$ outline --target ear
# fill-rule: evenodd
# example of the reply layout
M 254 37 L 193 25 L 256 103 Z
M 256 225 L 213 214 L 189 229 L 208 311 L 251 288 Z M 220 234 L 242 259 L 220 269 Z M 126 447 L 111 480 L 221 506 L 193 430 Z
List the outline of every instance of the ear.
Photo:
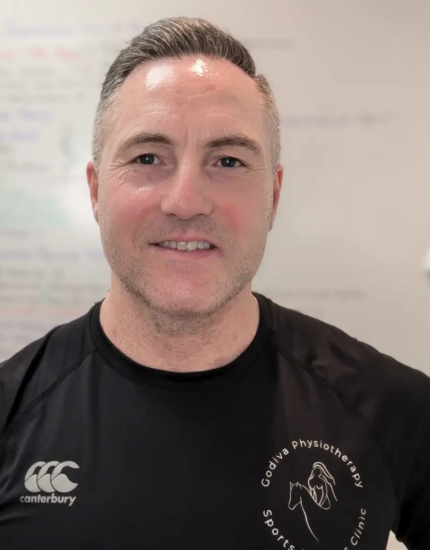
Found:
M 283 177 L 284 171 L 284 167 L 280 164 L 277 169 L 276 173 L 273 179 L 273 198 L 272 211 L 272 215 L 269 228 L 269 232 L 272 228 L 275 220 L 281 192 Z
M 97 172 L 93 161 L 90 161 L 87 165 L 86 171 L 88 186 L 89 184 L 90 195 L 93 213 L 95 219 L 98 224 L 99 220 L 98 199 L 99 185 L 99 180 Z

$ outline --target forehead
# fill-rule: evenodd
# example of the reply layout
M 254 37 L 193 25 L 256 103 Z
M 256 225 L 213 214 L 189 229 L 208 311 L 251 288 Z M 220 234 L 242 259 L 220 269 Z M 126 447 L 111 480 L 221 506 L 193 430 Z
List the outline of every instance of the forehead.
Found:
M 168 58 L 153 61 L 140 65 L 127 77 L 120 90 L 116 102 L 113 135 L 123 134 L 139 129 L 180 131 L 184 129 L 201 133 L 223 133 L 235 130 L 246 131 L 256 138 L 264 131 L 264 113 L 261 96 L 253 79 L 236 66 L 225 60 L 196 56 L 178 59 Z

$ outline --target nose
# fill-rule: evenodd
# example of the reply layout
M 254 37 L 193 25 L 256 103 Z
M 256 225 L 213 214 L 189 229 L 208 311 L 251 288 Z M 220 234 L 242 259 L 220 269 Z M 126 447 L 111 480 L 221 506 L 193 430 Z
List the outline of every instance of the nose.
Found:
M 167 215 L 173 215 L 183 219 L 189 219 L 199 215 L 210 215 L 213 208 L 213 201 L 211 197 L 210 183 L 203 170 L 198 167 L 197 163 L 190 160 L 187 160 L 179 164 L 169 179 L 161 198 L 161 208 L 163 213 Z

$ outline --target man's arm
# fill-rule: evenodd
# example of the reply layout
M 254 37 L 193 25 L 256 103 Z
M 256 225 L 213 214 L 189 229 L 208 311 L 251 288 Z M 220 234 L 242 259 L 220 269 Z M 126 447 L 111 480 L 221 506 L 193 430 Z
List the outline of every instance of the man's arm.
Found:
M 27 372 L 31 364 L 22 358 L 17 360 L 19 353 L 7 360 L 0 363 L 0 443 L 2 435 L 12 420 L 19 398 L 20 388 Z
M 17 411 L 27 384 L 36 369 L 40 359 L 44 352 L 45 347 L 51 335 L 56 329 L 56 326 L 44 336 L 30 343 L 16 353 L 10 358 L 0 363 L 0 448 L 3 434 L 12 421 Z
M 416 456 L 410 473 L 409 480 L 404 495 L 400 504 L 397 522 L 393 529 L 397 539 L 405 545 L 408 550 L 430 550 L 430 398 L 429 400 L 427 410 L 422 413 L 426 416 L 423 418 L 422 443 Z M 403 445 L 408 446 L 408 441 L 406 437 Z

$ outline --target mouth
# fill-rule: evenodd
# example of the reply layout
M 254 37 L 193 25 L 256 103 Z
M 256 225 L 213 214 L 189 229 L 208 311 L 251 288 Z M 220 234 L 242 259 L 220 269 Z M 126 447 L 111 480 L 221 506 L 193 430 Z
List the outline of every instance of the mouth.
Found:
M 160 257 L 162 257 L 180 260 L 196 260 L 208 258 L 219 254 L 219 249 L 213 245 L 208 248 L 200 249 L 198 248 L 191 250 L 190 249 L 182 250 L 175 248 L 171 248 L 163 246 L 158 243 L 149 244 L 151 249 L 152 249 L 153 253 Z

